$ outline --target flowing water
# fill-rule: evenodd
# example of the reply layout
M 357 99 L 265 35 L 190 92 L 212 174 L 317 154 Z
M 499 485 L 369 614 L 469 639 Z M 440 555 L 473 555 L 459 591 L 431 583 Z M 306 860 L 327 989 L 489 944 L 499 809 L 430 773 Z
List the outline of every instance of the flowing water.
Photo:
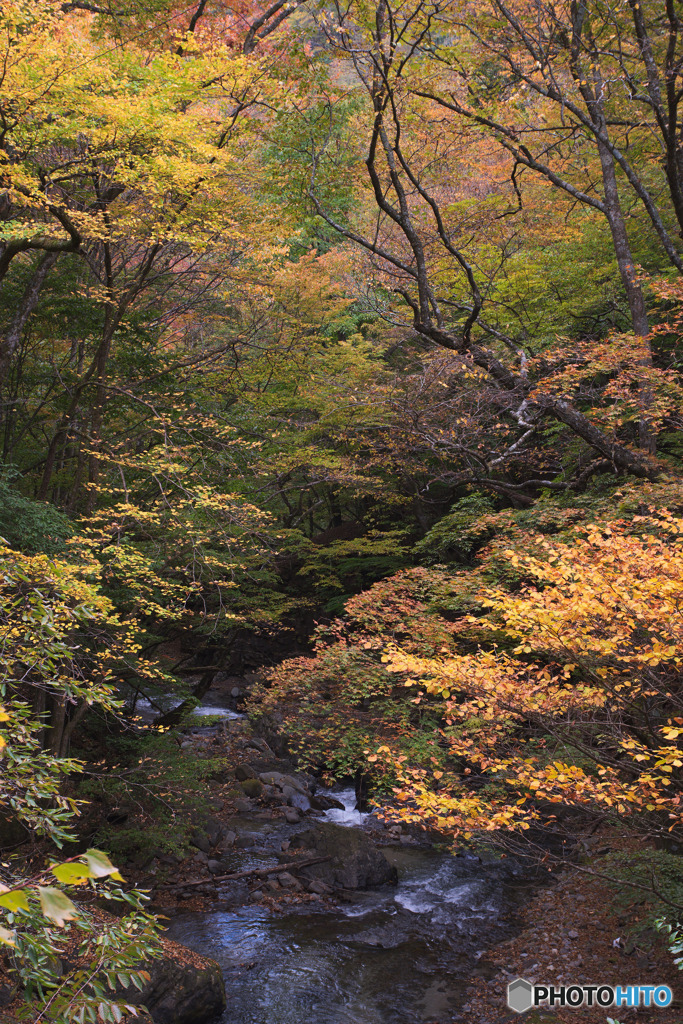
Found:
M 344 809 L 334 808 L 327 811 L 323 816 L 323 820 L 348 827 L 359 826 L 363 824 L 370 818 L 370 814 L 356 809 L 356 794 L 354 788 L 348 787 L 336 791 L 332 794 L 336 800 L 344 805 Z
M 143 722 L 147 723 L 151 722 L 161 713 L 166 713 L 181 705 L 182 701 L 161 695 L 152 702 L 145 698 L 137 698 L 134 710 Z M 244 718 L 243 714 L 230 709 L 221 702 L 221 696 L 207 693 L 199 705 L 193 709 L 192 715 L 201 717 L 212 716 L 227 719 L 237 719 Z
M 519 868 L 504 861 L 485 863 L 473 856 L 455 856 L 428 848 L 399 844 L 382 849 L 398 870 L 399 883 L 355 894 L 351 901 L 332 911 L 314 903 L 291 904 L 276 914 L 252 905 L 206 913 L 181 914 L 170 922 L 168 936 L 220 962 L 226 982 L 228 1006 L 219 1024 L 418 1024 L 447 1021 L 462 1002 L 466 981 L 476 970 L 481 950 L 509 935 L 520 879 Z M 349 827 L 372 827 L 371 816 L 357 812 L 352 789 L 333 793 L 346 807 L 326 812 L 325 819 Z M 274 851 L 284 830 L 268 828 L 262 855 L 267 861 L 269 843 Z M 310 819 L 294 830 L 314 824 Z

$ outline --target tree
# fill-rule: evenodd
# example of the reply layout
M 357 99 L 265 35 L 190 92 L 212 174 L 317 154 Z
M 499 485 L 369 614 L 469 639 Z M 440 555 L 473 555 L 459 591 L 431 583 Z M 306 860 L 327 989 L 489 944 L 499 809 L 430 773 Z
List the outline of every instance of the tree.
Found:
M 91 848 L 85 853 L 39 867 L 24 859 L 12 858 L 3 865 L 0 880 L 0 944 L 6 947 L 11 976 L 20 996 L 19 1019 L 69 1024 L 73 1021 L 119 1022 L 125 1013 L 137 1016 L 138 1010 L 115 997 L 119 985 L 141 987 L 149 977 L 142 964 L 158 952 L 157 920 L 144 912 L 142 894 L 121 889 L 122 877 L 103 852 Z M 2 682 L 0 716 L 0 818 L 3 828 L 29 828 L 34 836 L 57 848 L 75 838 L 70 824 L 79 811 L 79 802 L 62 794 L 62 778 L 80 771 L 82 764 L 43 747 L 40 737 L 45 721 L 23 698 L 27 688 L 25 679 L 22 684 Z M 64 612 L 44 589 L 24 609 L 21 621 L 33 632 L 33 681 L 49 666 L 53 676 L 50 682 L 52 700 L 57 701 L 60 690 L 55 677 L 62 655 L 59 621 Z M 127 911 L 120 920 L 109 918 L 89 906 L 96 888 L 100 896 L 125 905 Z M 85 688 L 89 705 L 111 709 L 111 689 L 91 681 Z M 9 662 L 5 679 L 16 674 L 21 653 L 10 648 L 18 633 L 16 626 L 4 635 L 4 649 Z M 26 585 L 26 565 L 19 559 L 4 563 L 5 585 L 11 572 L 19 589 Z M 61 676 L 62 703 L 74 703 L 81 687 L 77 679 L 70 683 Z M 74 966 L 63 971 L 61 959 L 65 951 L 78 950 Z M 102 606 L 88 608 L 87 597 L 80 614 L 102 614 Z
M 362 115 L 357 115 L 350 130 L 340 87 L 328 87 L 328 100 L 310 133 L 311 178 L 305 191 L 319 216 L 343 237 L 366 250 L 379 280 L 412 312 L 412 328 L 429 343 L 442 347 L 484 372 L 507 401 L 504 414 L 518 424 L 517 440 L 533 436 L 544 419 L 557 419 L 618 471 L 650 477 L 658 471 L 644 458 L 601 429 L 576 406 L 547 386 L 543 366 L 530 367 L 528 342 L 505 333 L 484 317 L 494 289 L 484 267 L 488 244 L 476 233 L 468 239 L 469 226 L 451 200 L 454 188 L 448 169 L 462 161 L 465 145 L 476 145 L 480 126 L 463 112 L 466 108 L 422 87 L 425 78 L 449 74 L 458 54 L 450 34 L 457 17 L 450 6 L 428 7 L 419 3 L 396 12 L 385 2 L 368 11 L 339 9 L 328 37 L 340 61 L 345 62 L 367 98 Z M 367 176 L 367 189 L 361 185 L 361 214 L 346 219 L 335 214 L 325 196 L 337 166 L 349 161 L 347 143 L 358 157 L 353 172 L 360 175 L 362 159 Z M 385 317 L 408 325 L 397 302 L 386 301 Z M 624 279 L 632 295 L 640 294 L 631 257 L 623 257 L 631 268 Z M 640 418 L 644 421 L 654 385 L 644 383 Z M 367 124 L 367 148 L 364 160 L 359 153 L 358 130 Z M 610 222 L 619 236 L 617 206 Z M 500 265 L 507 263 L 506 246 L 500 245 Z M 613 160 L 610 144 L 606 143 L 605 160 Z M 415 125 L 420 133 L 420 146 L 415 146 Z M 449 105 L 456 118 L 442 112 Z M 636 332 L 647 333 L 641 321 Z
M 439 536 L 469 551 L 468 568 L 416 568 L 394 575 L 347 602 L 345 617 L 319 630 L 315 657 L 286 662 L 275 671 L 254 705 L 260 713 L 277 707 L 308 761 L 335 774 L 363 773 L 385 813 L 440 832 L 450 839 L 491 836 L 503 845 L 553 813 L 553 805 L 573 806 L 597 820 L 625 822 L 630 832 L 651 840 L 680 835 L 683 824 L 681 809 L 683 718 L 680 687 L 682 657 L 680 517 L 645 505 L 663 496 L 662 488 L 648 496 L 634 491 L 617 496 L 625 510 L 643 508 L 630 521 L 615 520 L 608 500 L 601 509 L 587 500 L 583 508 L 548 505 L 533 512 L 488 512 L 479 503 L 451 518 Z M 681 494 L 669 486 L 669 499 Z

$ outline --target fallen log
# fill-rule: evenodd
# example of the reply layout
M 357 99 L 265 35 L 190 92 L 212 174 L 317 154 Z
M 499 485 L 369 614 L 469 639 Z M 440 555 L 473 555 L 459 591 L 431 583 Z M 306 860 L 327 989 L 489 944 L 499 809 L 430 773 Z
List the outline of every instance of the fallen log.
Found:
M 305 867 L 330 860 L 329 856 L 310 858 L 303 860 L 297 860 L 267 868 L 249 869 L 220 876 L 212 876 L 207 878 L 174 883 L 155 887 L 152 891 L 187 888 L 232 880 L 236 880 L 250 876 L 263 877 L 288 871 L 292 869 Z

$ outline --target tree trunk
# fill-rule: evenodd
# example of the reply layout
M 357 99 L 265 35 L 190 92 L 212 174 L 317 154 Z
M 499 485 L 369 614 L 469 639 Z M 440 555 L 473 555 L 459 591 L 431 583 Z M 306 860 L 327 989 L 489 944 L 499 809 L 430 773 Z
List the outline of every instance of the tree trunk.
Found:
M 27 285 L 16 313 L 6 336 L 0 343 L 0 386 L 1 388 L 9 372 L 13 358 L 20 345 L 23 332 L 30 316 L 34 311 L 37 305 L 43 285 L 50 271 L 57 261 L 59 253 L 47 252 L 39 261 Z

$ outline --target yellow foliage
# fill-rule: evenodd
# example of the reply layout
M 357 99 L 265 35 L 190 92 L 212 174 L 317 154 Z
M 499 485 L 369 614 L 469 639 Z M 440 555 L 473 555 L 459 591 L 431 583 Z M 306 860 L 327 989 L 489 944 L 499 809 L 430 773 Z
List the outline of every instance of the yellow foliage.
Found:
M 491 613 L 488 620 L 469 619 L 470 631 L 483 637 L 494 619 L 514 646 L 511 652 L 495 649 L 425 659 L 396 648 L 385 654 L 390 671 L 404 674 L 405 685 L 441 702 L 450 754 L 505 784 L 506 792 L 488 800 L 470 792 L 462 779 L 436 794 L 427 786 L 425 773 L 411 779 L 396 760 L 394 765 L 412 820 L 434 822 L 450 831 L 476 831 L 526 826 L 535 799 L 593 807 L 628 816 L 654 811 L 659 817 L 645 826 L 655 832 L 683 828 L 681 797 L 683 758 L 683 699 L 680 688 L 683 653 L 683 520 L 662 511 L 629 523 L 615 521 L 608 527 L 590 526 L 575 544 L 543 540 L 540 555 L 523 555 L 511 549 L 505 553 L 510 563 L 530 581 L 518 594 L 491 588 L 482 595 Z M 522 729 L 530 724 L 547 739 L 530 747 Z M 552 744 L 563 744 L 565 758 L 548 760 Z M 566 749 L 574 747 L 578 763 L 566 760 Z M 600 745 L 592 746 L 592 736 L 601 735 Z

